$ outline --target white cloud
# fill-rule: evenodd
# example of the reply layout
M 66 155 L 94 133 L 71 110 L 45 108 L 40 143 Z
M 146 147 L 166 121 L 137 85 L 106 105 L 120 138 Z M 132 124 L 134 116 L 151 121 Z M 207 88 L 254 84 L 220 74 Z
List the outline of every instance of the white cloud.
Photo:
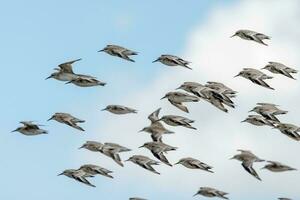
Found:
M 299 172 L 276 174 L 258 170 L 263 164 L 254 164 L 264 182 L 259 182 L 244 171 L 239 162 L 227 160 L 239 149 L 249 149 L 262 158 L 281 161 L 292 166 L 300 168 L 300 162 L 297 158 L 297 152 L 299 144 L 291 140 L 277 131 L 264 127 L 254 127 L 250 125 L 239 123 L 248 115 L 247 111 L 258 102 L 274 102 L 281 105 L 283 109 L 291 110 L 289 114 L 280 118 L 284 121 L 300 124 L 297 115 L 300 111 L 298 104 L 299 94 L 299 82 L 277 75 L 269 83 L 277 90 L 273 91 L 255 85 L 243 78 L 232 78 L 244 67 L 262 68 L 268 61 L 278 61 L 296 68 L 300 63 L 299 53 L 300 31 L 300 5 L 299 1 L 242 1 L 236 5 L 217 8 L 211 12 L 206 22 L 201 24 L 190 32 L 187 38 L 187 44 L 182 56 L 187 59 L 192 61 L 193 71 L 177 68 L 171 68 L 159 77 L 150 85 L 138 94 L 122 99 L 122 105 L 134 105 L 140 111 L 138 115 L 116 116 L 101 113 L 103 120 L 100 127 L 95 127 L 95 134 L 93 139 L 116 142 L 134 149 L 133 153 L 153 156 L 146 150 L 136 148 L 151 138 L 146 134 L 136 132 L 148 124 L 147 115 L 159 107 L 163 108 L 161 114 L 176 114 L 185 116 L 196 120 L 197 131 L 187 130 L 183 128 L 168 127 L 172 130 L 177 131 L 175 135 L 165 136 L 164 141 L 168 144 L 179 147 L 178 151 L 169 153 L 168 157 L 173 163 L 184 156 L 193 156 L 215 167 L 215 174 L 189 170 L 178 166 L 171 168 L 163 165 L 156 167 L 162 174 L 159 178 L 131 164 L 127 164 L 122 171 L 122 181 L 126 184 L 138 181 L 143 177 L 145 186 L 161 190 L 160 186 L 164 186 L 166 193 L 178 192 L 180 197 L 188 198 L 201 186 L 214 186 L 231 193 L 230 196 L 239 199 L 250 196 L 256 199 L 263 197 L 275 198 L 284 195 L 296 196 L 298 190 L 296 182 L 300 180 Z M 196 81 L 204 84 L 208 80 L 221 81 L 239 92 L 236 102 L 237 108 L 226 114 L 216 109 L 206 102 L 188 104 L 191 114 L 185 114 L 173 107 L 166 101 L 159 100 L 165 93 L 177 87 L 184 81 Z M 237 29 L 250 29 L 270 35 L 272 39 L 268 42 L 268 47 L 252 42 L 230 37 Z M 92 153 L 82 153 L 86 159 L 93 161 L 97 155 Z M 183 187 L 175 187 L 180 182 L 184 182 Z M 126 159 L 129 154 L 121 156 Z M 115 171 L 121 170 L 117 167 Z M 107 165 L 112 165 L 107 161 Z

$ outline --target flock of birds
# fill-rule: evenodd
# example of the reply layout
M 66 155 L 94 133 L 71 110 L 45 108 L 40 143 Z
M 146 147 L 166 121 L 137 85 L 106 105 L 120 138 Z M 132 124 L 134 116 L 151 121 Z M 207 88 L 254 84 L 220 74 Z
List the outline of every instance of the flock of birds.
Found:
M 153 141 L 144 143 L 140 148 L 145 148 L 149 150 L 157 160 L 148 157 L 143 155 L 133 155 L 126 160 L 131 162 L 155 174 L 161 174 L 153 167 L 163 163 L 172 166 L 165 154 L 170 151 L 175 151 L 177 148 L 164 143 L 162 139 L 164 134 L 173 134 L 174 132 L 165 128 L 164 124 L 171 126 L 181 126 L 187 128 L 197 130 L 192 125 L 194 121 L 183 116 L 169 115 L 159 116 L 161 107 L 149 115 L 150 125 L 139 131 L 149 133 Z M 238 93 L 222 83 L 209 81 L 205 84 L 193 82 L 185 82 L 178 87 L 176 91 L 169 92 L 161 99 L 166 99 L 174 106 L 184 112 L 189 113 L 188 108 L 183 104 L 186 102 L 197 102 L 203 99 L 221 111 L 228 112 L 228 108 L 235 108 L 233 100 Z M 294 140 L 300 141 L 300 127 L 287 123 L 282 123 L 276 116 L 286 114 L 289 112 L 281 109 L 275 104 L 267 103 L 258 103 L 250 112 L 255 112 L 257 115 L 250 115 L 241 122 L 246 122 L 256 126 L 268 126 L 279 131 Z M 72 65 L 82 59 L 78 59 L 60 64 L 55 70 L 47 79 L 51 78 L 81 87 L 104 86 L 107 84 L 93 76 L 74 73 Z M 265 160 L 260 158 L 248 150 L 238 150 L 239 154 L 235 155 L 231 158 L 241 162 L 244 169 L 258 180 L 262 180 L 252 165 L 257 162 L 267 162 L 263 168 L 273 172 L 279 172 L 292 171 L 297 169 L 276 161 Z M 67 169 L 58 175 L 64 175 L 89 186 L 96 187 L 88 179 L 97 175 L 101 175 L 109 178 L 113 178 L 112 174 L 113 172 L 100 166 L 91 164 L 87 164 L 75 169 Z M 119 165 L 123 167 L 124 165 L 119 153 L 131 151 L 131 149 L 115 143 L 102 143 L 95 141 L 87 141 L 78 149 L 84 149 L 94 152 L 98 152 L 110 158 Z M 249 68 L 244 68 L 237 76 L 243 77 L 258 85 L 270 89 L 274 89 L 266 83 L 265 80 L 274 78 L 257 69 Z M 78 125 L 86 121 L 75 117 L 68 113 L 62 113 L 60 112 L 53 115 L 49 120 L 54 120 L 60 123 L 65 124 L 80 131 L 84 131 L 84 129 Z M 137 52 L 115 45 L 108 45 L 103 49 L 98 52 L 105 52 L 110 55 L 119 57 L 128 61 L 134 62 L 131 56 L 139 54 Z M 195 158 L 187 157 L 180 160 L 173 165 L 180 164 L 189 169 L 199 169 L 210 173 L 214 173 L 211 166 Z M 16 131 L 28 136 L 46 134 L 49 132 L 42 129 L 40 124 L 36 124 L 31 121 L 22 121 L 23 126 L 17 128 L 14 132 Z M 262 68 L 274 74 L 280 74 L 290 78 L 295 79 L 292 75 L 298 71 L 277 62 L 270 62 L 266 66 Z M 268 45 L 262 41 L 271 38 L 263 34 L 248 30 L 238 30 L 232 37 L 237 36 L 243 39 L 253 41 L 264 45 Z M 190 62 L 184 60 L 176 56 L 170 55 L 162 55 L 153 62 L 160 62 L 165 65 L 170 66 L 180 66 L 189 69 Z M 202 195 L 206 197 L 216 197 L 227 199 L 228 193 L 209 187 L 201 187 L 195 195 Z M 109 105 L 102 110 L 118 115 L 123 115 L 133 113 L 138 113 L 135 109 L 119 105 Z M 130 200 L 142 200 L 144 199 L 135 197 Z M 289 200 L 289 198 L 278 198 L 281 200 Z M 180 93 L 178 90 L 186 91 Z

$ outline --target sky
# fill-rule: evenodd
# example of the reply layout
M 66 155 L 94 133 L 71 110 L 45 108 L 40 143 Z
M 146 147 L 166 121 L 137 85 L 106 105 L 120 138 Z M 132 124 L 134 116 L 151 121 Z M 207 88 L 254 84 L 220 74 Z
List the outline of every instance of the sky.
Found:
M 0 23 L 2 27 L 0 36 L 1 69 L 2 73 L 0 88 L 2 93 L 0 101 L 2 114 L 0 132 L 1 167 L 0 198 L 13 200 L 26 199 L 87 199 L 100 198 L 110 200 L 119 200 L 137 196 L 152 200 L 169 199 L 178 200 L 201 199 L 203 197 L 191 197 L 201 186 L 214 187 L 229 193 L 230 199 L 258 200 L 275 199 L 282 197 L 299 198 L 299 186 L 300 176 L 298 171 L 278 174 L 260 170 L 262 163 L 254 165 L 263 181 L 259 182 L 244 171 L 239 162 L 228 160 L 235 154 L 237 149 L 248 149 L 264 159 L 278 161 L 300 169 L 300 162 L 297 158 L 299 144 L 275 130 L 240 123 L 257 102 L 269 102 L 278 104 L 290 113 L 280 117 L 282 121 L 299 125 L 299 82 L 277 75 L 269 82 L 275 91 L 259 87 L 242 78 L 232 78 L 244 67 L 261 68 L 270 61 L 278 61 L 299 70 L 300 18 L 300 4 L 298 0 L 276 1 L 247 0 L 243 1 L 201 1 L 191 0 L 176 2 L 170 0 L 160 1 L 104 1 L 100 0 L 80 1 L 37 0 L 19 1 L 13 0 L 3 2 L 0 8 Z M 167 127 L 177 133 L 164 137 L 165 143 L 178 147 L 177 152 L 170 152 L 167 156 L 171 163 L 177 162 L 180 158 L 189 156 L 194 157 L 214 167 L 214 174 L 187 169 L 181 166 L 170 167 L 163 164 L 155 168 L 161 173 L 159 177 L 131 163 L 126 163 L 124 168 L 117 165 L 110 159 L 100 154 L 78 149 L 86 140 L 95 140 L 101 142 L 116 142 L 133 150 L 120 155 L 124 160 L 137 153 L 153 158 L 150 152 L 137 147 L 150 140 L 149 134 L 137 132 L 149 123 L 147 116 L 159 107 L 163 108 L 160 115 L 169 114 L 181 115 L 195 120 L 196 131 L 175 127 Z M 237 107 L 225 114 L 203 101 L 188 104 L 190 114 L 184 113 L 160 98 L 166 93 L 175 89 L 185 81 L 195 81 L 201 83 L 208 81 L 217 81 L 222 82 L 239 92 L 235 102 Z M 58 64 L 77 58 L 83 58 L 73 66 L 75 72 L 93 75 L 108 84 L 104 87 L 81 88 L 54 80 L 45 80 Z M 113 171 L 114 180 L 103 177 L 97 177 L 91 180 L 97 187 L 91 188 L 66 177 L 56 176 L 65 169 L 78 167 L 84 164 L 96 164 Z M 50 134 L 32 137 L 10 132 L 16 128 L 21 120 L 32 120 L 44 125 Z M 97 51 L 108 44 L 117 44 L 139 52 L 134 58 L 136 62 L 132 63 Z M 83 133 L 54 121 L 46 122 L 55 112 L 67 112 L 86 121 L 82 126 L 86 131 Z M 268 47 L 252 42 L 230 37 L 237 29 L 251 29 L 271 36 Z M 159 63 L 152 63 L 160 54 L 175 54 L 191 62 L 192 71 L 181 68 L 163 66 Z M 109 104 L 118 104 L 136 108 L 139 113 L 135 115 L 117 116 L 100 110 Z

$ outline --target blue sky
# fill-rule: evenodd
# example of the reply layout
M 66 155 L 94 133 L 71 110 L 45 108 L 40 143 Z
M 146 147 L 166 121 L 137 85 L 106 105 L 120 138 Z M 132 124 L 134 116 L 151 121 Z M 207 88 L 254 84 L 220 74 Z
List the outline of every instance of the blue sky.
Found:
M 2 116 L 0 147 L 2 160 L 1 165 L 0 198 L 12 200 L 25 199 L 91 199 L 96 198 L 117 200 L 126 199 L 132 196 L 138 196 L 150 199 L 176 199 L 181 200 L 190 199 L 197 189 L 204 183 L 199 175 L 199 184 L 189 189 L 190 193 L 182 192 L 187 180 L 175 179 L 179 187 L 161 187 L 160 183 L 166 176 L 152 178 L 153 175 L 145 171 L 126 171 L 126 167 L 120 168 L 100 155 L 95 163 L 114 171 L 115 180 L 98 177 L 91 180 L 98 188 L 90 188 L 65 177 L 55 176 L 65 169 L 78 167 L 92 158 L 84 158 L 94 153 L 88 152 L 78 153 L 77 148 L 87 140 L 97 137 L 107 139 L 111 133 L 97 132 L 95 127 L 104 126 L 107 119 L 115 120 L 109 115 L 99 110 L 112 102 L 122 104 L 122 99 L 127 99 L 152 85 L 160 75 L 168 73 L 169 69 L 151 62 L 161 54 L 167 53 L 177 55 L 183 55 L 188 37 L 196 27 L 210 20 L 210 13 L 217 9 L 227 8 L 234 5 L 237 1 L 200 1 L 192 0 L 176 2 L 171 0 L 159 1 L 106 1 L 93 0 L 87 1 L 54 0 L 40 1 L 35 0 L 21 1 L 12 0 L 3 2 L 0 8 L 0 22 L 2 26 L 0 36 L 1 70 L 2 74 L 0 88 L 2 93 L 0 101 Z M 83 58 L 73 66 L 75 72 L 93 75 L 108 83 L 106 87 L 80 88 L 53 80 L 44 80 L 59 63 L 78 58 Z M 82 133 L 55 122 L 45 122 L 54 112 L 68 112 L 79 118 L 85 119 L 84 127 L 86 132 Z M 31 137 L 9 132 L 16 128 L 21 120 L 33 120 L 46 125 L 45 129 L 50 130 L 48 135 Z M 138 51 L 139 55 L 134 57 L 135 63 L 128 62 L 96 51 L 108 44 L 117 44 Z M 143 183 L 143 177 L 150 179 L 155 182 Z M 129 176 L 138 176 L 138 179 L 125 179 Z M 134 149 L 136 145 L 121 143 Z M 258 190 L 260 196 L 268 195 Z M 120 132 L 127 128 L 120 126 Z M 132 154 L 124 154 L 124 159 Z M 135 170 L 140 168 L 129 166 Z M 139 110 L 143 109 L 141 102 Z

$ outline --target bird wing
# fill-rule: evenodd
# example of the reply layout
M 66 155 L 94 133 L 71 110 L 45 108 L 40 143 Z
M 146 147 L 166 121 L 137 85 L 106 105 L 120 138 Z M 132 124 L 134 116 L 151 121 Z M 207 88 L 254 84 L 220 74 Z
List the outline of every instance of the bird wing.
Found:
M 189 113 L 188 108 L 181 103 L 176 103 L 172 101 L 169 100 L 170 103 L 179 109 L 187 113 Z
M 168 159 L 164 156 L 163 152 L 159 152 L 152 150 L 151 149 L 152 154 L 158 159 L 164 163 L 170 166 L 171 166 L 173 165 L 169 163 Z
M 72 67 L 72 64 L 76 62 L 81 60 L 82 59 L 78 59 L 74 60 L 63 63 L 59 65 L 57 65 L 61 68 L 62 72 L 70 73 L 74 74 Z
M 139 165 L 145 169 L 157 174 L 161 174 L 155 170 L 149 163 L 150 162 L 141 162 L 138 164 L 141 164 Z
M 249 81 L 250 80 L 254 83 L 266 88 L 274 90 L 274 88 L 270 87 L 266 82 L 261 79 L 257 77 L 249 77 Z
M 243 164 L 242 165 L 246 171 L 256 178 L 261 181 L 260 177 L 259 176 L 255 170 L 254 170 L 253 166 L 253 162 L 251 161 L 245 161 L 241 163 Z
M 158 120 L 159 120 L 159 115 L 161 108 L 160 108 L 156 110 L 148 116 L 148 118 L 152 123 Z

